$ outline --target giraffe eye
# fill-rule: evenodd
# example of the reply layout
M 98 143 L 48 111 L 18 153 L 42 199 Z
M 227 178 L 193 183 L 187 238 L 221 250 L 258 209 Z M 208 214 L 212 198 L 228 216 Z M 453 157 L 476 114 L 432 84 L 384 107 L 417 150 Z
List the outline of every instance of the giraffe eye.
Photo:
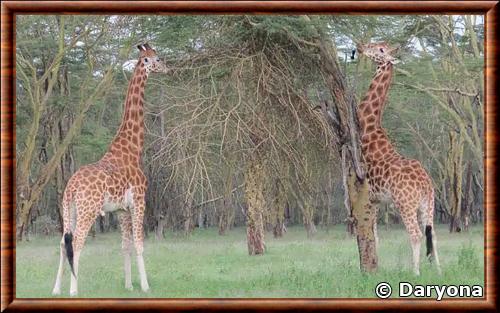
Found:
M 144 57 L 144 63 L 148 63 L 149 61 L 150 60 L 146 57 L 145 59 Z
M 384 53 L 384 49 L 382 48 L 379 49 L 381 53 Z

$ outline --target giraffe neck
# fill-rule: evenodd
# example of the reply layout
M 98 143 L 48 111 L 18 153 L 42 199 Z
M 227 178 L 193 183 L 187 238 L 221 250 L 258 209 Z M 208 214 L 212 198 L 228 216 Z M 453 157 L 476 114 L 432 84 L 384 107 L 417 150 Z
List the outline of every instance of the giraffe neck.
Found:
M 127 95 L 124 104 L 124 111 L 122 121 L 119 129 L 114 139 L 111 144 L 110 149 L 110 153 L 124 157 L 127 155 L 131 161 L 138 161 L 142 152 L 144 143 L 144 93 L 145 85 L 148 75 L 142 63 L 138 63 L 135 68 L 133 75 L 130 80 L 128 87 Z
M 382 65 L 379 65 L 370 85 L 369 89 L 360 104 L 358 110 L 358 118 L 360 122 L 362 135 L 371 133 L 373 130 L 381 128 L 381 119 L 385 105 L 389 88 L 392 78 L 393 68 L 391 63 L 387 63 Z
M 358 117 L 361 130 L 361 140 L 363 153 L 367 162 L 370 164 L 375 162 L 382 158 L 387 158 L 390 156 L 399 156 L 395 150 L 381 125 L 381 119 L 386 101 L 387 95 L 392 78 L 393 69 L 392 64 L 388 63 L 383 65 L 378 66 L 369 88 L 365 96 L 358 107 Z

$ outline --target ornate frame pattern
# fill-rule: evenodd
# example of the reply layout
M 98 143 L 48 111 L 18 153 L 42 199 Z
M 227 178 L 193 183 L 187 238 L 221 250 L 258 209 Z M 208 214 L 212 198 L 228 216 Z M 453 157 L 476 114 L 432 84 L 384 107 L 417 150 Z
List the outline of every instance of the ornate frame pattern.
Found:
M 498 259 L 497 241 L 496 237 L 499 233 L 496 195 L 497 155 L 496 146 L 500 140 L 495 128 L 497 116 L 497 100 L 495 83 L 498 79 L 498 50 L 497 46 L 498 24 L 498 1 L 164 1 L 2 1 L 1 6 L 1 284 L 1 310 L 16 311 L 60 311 L 113 310 L 118 311 L 144 309 L 155 311 L 183 311 L 255 310 L 333 310 L 337 309 L 358 310 L 405 310 L 440 309 L 455 310 L 466 309 L 497 311 L 497 283 L 496 279 Z M 24 299 L 15 297 L 15 116 L 15 16 L 22 14 L 135 14 L 300 14 L 416 14 L 420 13 L 449 14 L 467 13 L 485 15 L 485 100 L 485 149 L 484 153 L 485 179 L 485 299 L 448 299 L 444 301 L 413 299 L 279 299 L 130 299 Z

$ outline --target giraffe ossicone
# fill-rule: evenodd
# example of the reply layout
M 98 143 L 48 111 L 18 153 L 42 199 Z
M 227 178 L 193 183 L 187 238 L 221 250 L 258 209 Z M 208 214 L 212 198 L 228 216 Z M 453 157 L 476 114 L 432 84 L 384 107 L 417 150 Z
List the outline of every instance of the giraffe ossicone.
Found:
M 138 61 L 129 82 L 121 125 L 108 150 L 99 161 L 82 167 L 69 179 L 63 195 L 63 237 L 60 243 L 60 262 L 53 291 L 53 295 L 59 295 L 61 291 L 61 283 L 66 258 L 71 266 L 70 296 L 77 296 L 78 273 L 80 256 L 87 234 L 98 215 L 104 216 L 106 212 L 118 211 L 122 235 L 122 248 L 124 259 L 125 288 L 132 291 L 131 274 L 131 261 L 132 245 L 135 249 L 142 291 L 147 292 L 149 288 L 143 257 L 143 222 L 145 206 L 145 193 L 147 186 L 147 181 L 140 165 L 144 142 L 144 94 L 145 84 L 150 73 L 166 73 L 168 69 L 158 56 L 155 50 L 146 43 L 137 46 L 140 52 Z
M 357 48 L 359 53 L 366 56 L 376 63 L 377 68 L 368 90 L 357 108 L 357 114 L 360 126 L 363 155 L 368 168 L 367 176 L 369 183 L 369 201 L 367 209 L 377 212 L 379 202 L 393 202 L 398 208 L 407 231 L 410 237 L 414 273 L 419 275 L 420 250 L 422 234 L 417 218 L 417 213 L 420 213 L 425 229 L 427 252 L 427 257 L 435 262 L 439 273 L 441 272 L 437 251 L 435 230 L 433 225 L 434 203 L 434 190 L 431 178 L 419 161 L 406 158 L 398 153 L 392 145 L 381 124 L 381 120 L 393 74 L 393 65 L 399 62 L 393 55 L 399 48 L 394 48 L 383 42 L 362 45 L 358 43 Z M 376 218 L 375 220 L 374 231 L 377 243 L 379 238 L 376 233 Z

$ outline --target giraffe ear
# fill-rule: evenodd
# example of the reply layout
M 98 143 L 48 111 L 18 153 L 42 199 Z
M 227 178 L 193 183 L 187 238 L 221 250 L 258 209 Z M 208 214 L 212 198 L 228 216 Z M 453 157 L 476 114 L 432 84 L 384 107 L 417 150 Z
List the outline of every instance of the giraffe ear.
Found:
M 137 45 L 137 48 L 141 51 L 146 51 L 146 48 L 144 44 L 139 44 L 141 45 Z
M 143 44 L 143 45 L 146 50 L 152 50 L 152 48 L 148 45 L 150 44 L 147 43 Z

